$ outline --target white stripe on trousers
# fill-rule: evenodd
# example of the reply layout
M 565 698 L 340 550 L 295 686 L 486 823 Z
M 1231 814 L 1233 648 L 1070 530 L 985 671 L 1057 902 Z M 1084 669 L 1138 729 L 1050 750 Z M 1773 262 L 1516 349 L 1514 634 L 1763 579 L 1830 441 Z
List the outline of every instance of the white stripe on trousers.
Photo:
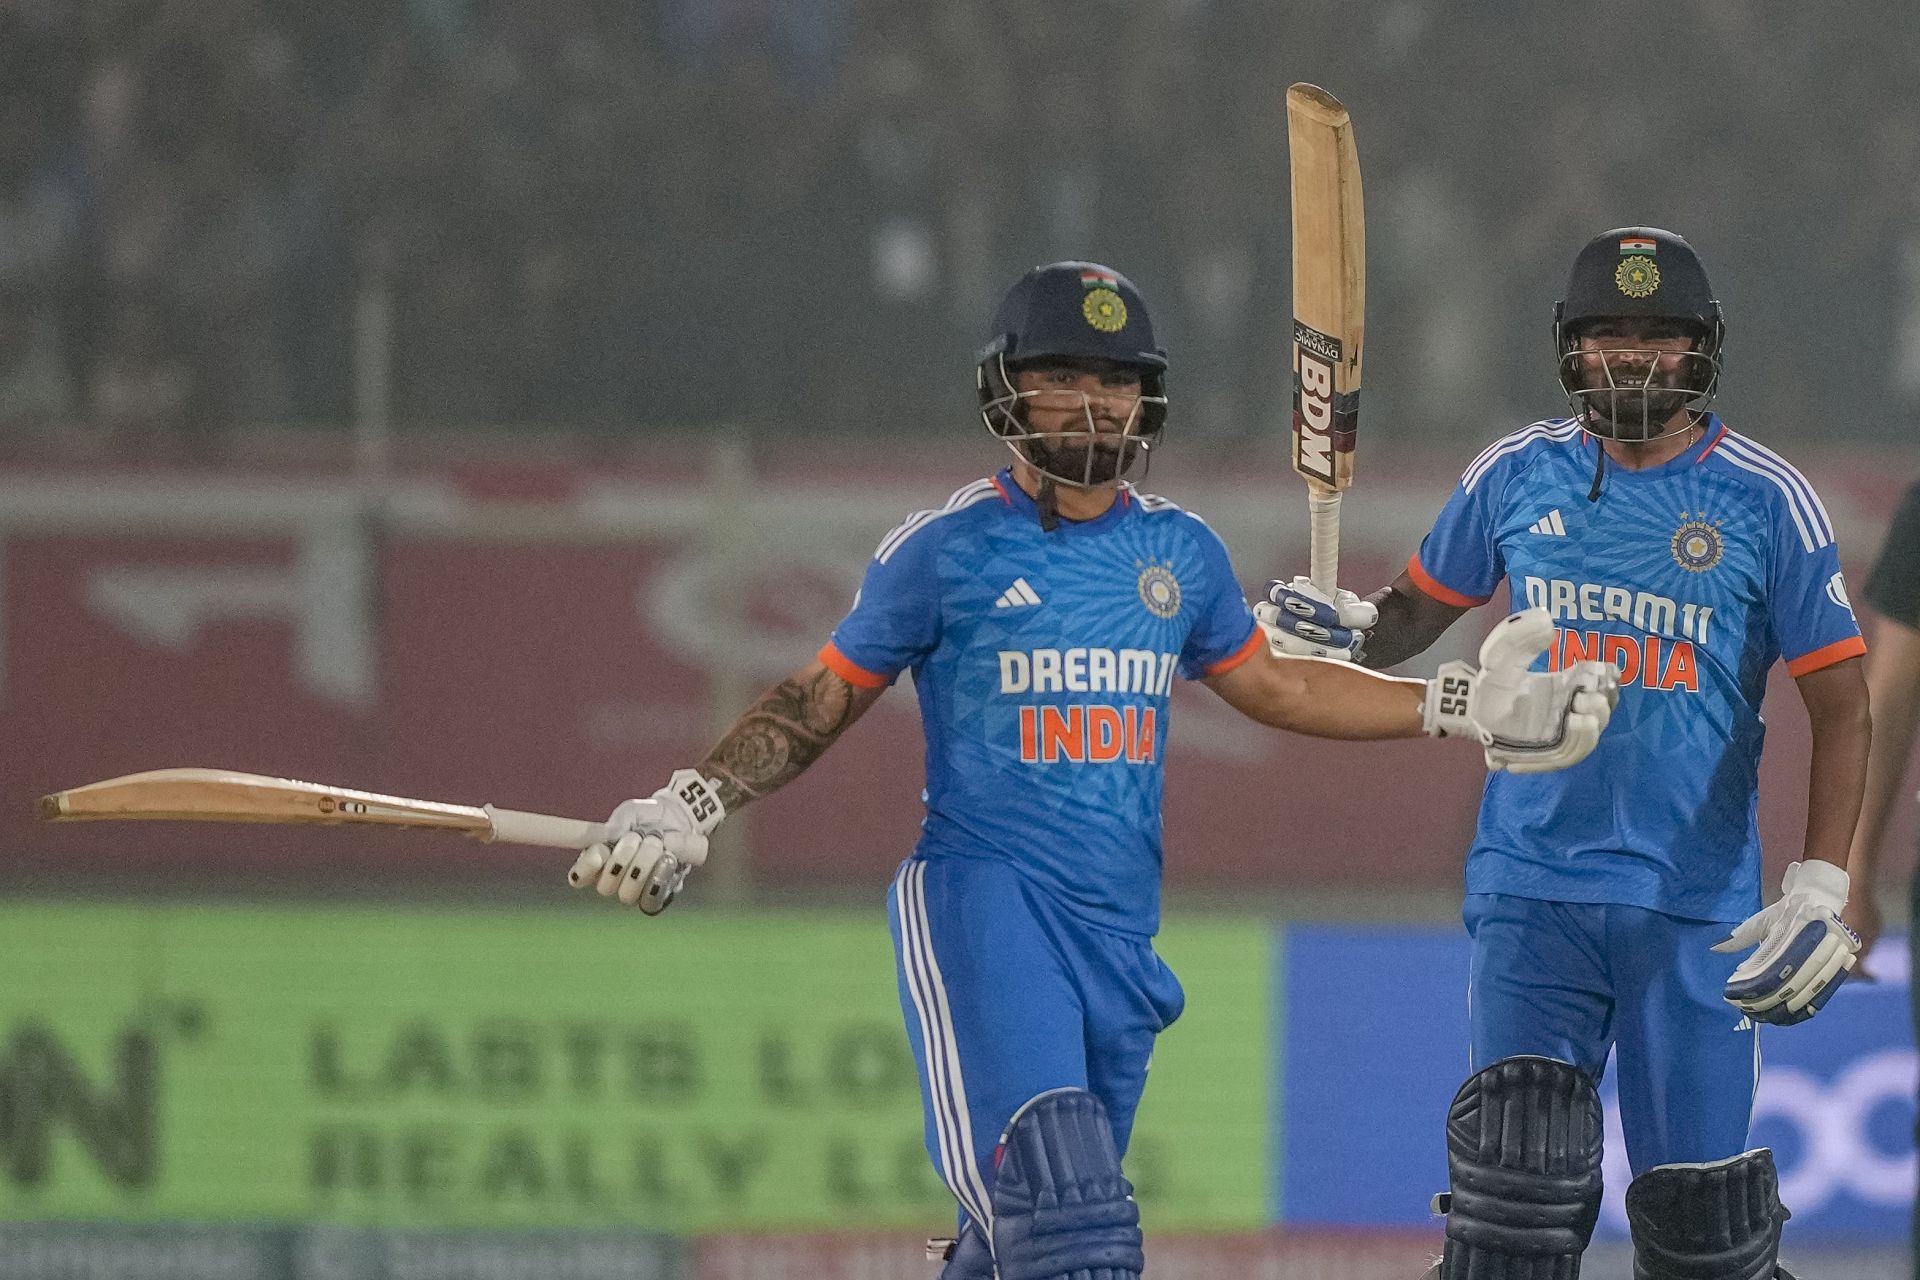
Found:
M 912 860 L 901 872 L 895 881 L 896 903 L 901 923 L 903 974 L 920 1022 L 928 1076 L 929 1100 L 941 1157 L 941 1175 L 961 1205 L 991 1240 L 991 1202 L 977 1163 L 957 1043 L 954 1036 L 951 1013 L 932 940 L 924 890 L 926 863 Z

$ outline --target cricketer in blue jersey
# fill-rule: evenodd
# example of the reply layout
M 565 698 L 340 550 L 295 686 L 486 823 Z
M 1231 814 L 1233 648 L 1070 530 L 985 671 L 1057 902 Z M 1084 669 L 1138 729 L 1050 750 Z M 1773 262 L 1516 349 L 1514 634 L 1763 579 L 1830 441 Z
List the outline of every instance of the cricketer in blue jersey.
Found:
M 571 880 L 656 914 L 706 855 L 706 836 L 726 814 L 798 776 L 903 673 L 912 673 L 926 739 L 925 823 L 888 896 L 902 1010 L 923 1086 L 927 1150 L 959 1204 L 959 1234 L 946 1252 L 945 1280 L 1127 1280 L 1144 1267 L 1138 1212 L 1121 1168 L 1155 1037 L 1179 1017 L 1185 996 L 1150 942 L 1159 925 L 1163 761 L 1174 680 L 1200 680 L 1238 710 L 1269 725 L 1329 737 L 1468 736 L 1496 769 L 1545 770 L 1575 763 L 1599 741 L 1618 681 L 1597 659 L 1554 672 L 1528 671 L 1553 634 L 1544 611 L 1529 611 L 1494 628 L 1478 671 L 1462 666 L 1447 684 L 1387 678 L 1343 664 L 1275 656 L 1249 609 L 1221 541 L 1200 519 L 1130 483 L 1160 438 L 1166 411 L 1164 367 L 1141 296 L 1128 279 L 1095 263 L 1065 262 L 1029 271 L 1003 302 L 977 374 L 983 420 L 1013 453 L 1012 466 L 960 488 L 945 504 L 911 516 L 881 539 L 851 609 L 814 661 L 760 699 L 696 768 L 678 771 L 652 798 L 623 802 L 607 825 L 619 838 L 583 852 Z
M 1706 1167 L 1715 1194 L 1770 1177 L 1770 1163 L 1744 1155 L 1759 1061 L 1758 1022 L 1796 1022 L 1812 1015 L 1845 977 L 1857 945 L 1838 920 L 1847 894 L 1846 856 L 1861 798 L 1868 733 L 1861 633 L 1847 599 L 1832 524 L 1811 484 L 1784 458 L 1709 413 L 1724 327 L 1698 259 L 1683 239 L 1655 228 L 1609 231 L 1582 249 L 1556 326 L 1561 378 L 1574 415 L 1535 423 L 1493 442 L 1472 461 L 1402 576 L 1369 601 L 1311 598 L 1284 616 L 1319 612 L 1335 625 L 1319 641 L 1370 666 L 1391 666 L 1427 647 L 1457 616 L 1506 588 L 1514 604 L 1544 608 L 1560 627 L 1545 667 L 1598 658 L 1618 668 L 1623 691 L 1609 730 L 1585 762 L 1557 774 L 1489 777 L 1466 867 L 1465 922 L 1473 940 L 1469 998 L 1474 1078 L 1456 1103 L 1449 1147 L 1485 1141 L 1478 1126 L 1504 1092 L 1561 1096 L 1577 1134 L 1598 1109 L 1575 1104 L 1551 1066 L 1517 1059 L 1570 1064 L 1588 1094 L 1613 1053 L 1629 1163 L 1649 1189 L 1628 1202 L 1647 1277 L 1665 1276 L 1687 1253 L 1661 1254 L 1662 1232 L 1687 1215 L 1712 1215 L 1697 1185 L 1674 1194 L 1672 1169 Z M 1757 798 L 1767 673 L 1783 660 L 1812 718 L 1811 804 L 1802 861 L 1790 868 L 1782 902 L 1762 913 Z M 1578 1196 L 1585 1231 L 1547 1242 L 1483 1231 L 1483 1211 L 1454 1200 L 1446 1274 L 1467 1275 L 1470 1253 L 1579 1254 L 1599 1201 L 1597 1130 L 1591 1149 L 1540 1158 L 1594 1162 Z M 1777 1244 L 1779 1221 L 1754 1219 L 1713 1247 Z M 1274 605 L 1303 598 L 1300 580 L 1270 587 Z M 1726 1275 L 1772 1276 L 1771 1266 Z

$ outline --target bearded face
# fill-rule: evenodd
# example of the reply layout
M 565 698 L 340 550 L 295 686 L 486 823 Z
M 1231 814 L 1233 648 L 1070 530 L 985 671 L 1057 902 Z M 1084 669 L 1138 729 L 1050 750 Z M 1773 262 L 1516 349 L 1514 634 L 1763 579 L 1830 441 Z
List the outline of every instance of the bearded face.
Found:
M 1035 435 L 1027 441 L 1027 454 L 1036 466 L 1058 479 L 1085 487 L 1111 486 L 1135 464 L 1145 447 L 1139 439 L 1103 431 L 1092 437 L 1081 434 Z
M 1152 443 L 1141 435 L 1148 403 L 1164 407 L 1164 397 L 1144 396 L 1140 369 L 1128 365 L 1097 359 L 1061 358 L 1010 370 L 1011 397 L 999 412 L 1004 429 L 995 431 L 1035 468 L 1060 483 L 1086 488 L 1111 487 L 1145 459 Z
M 1686 410 L 1711 382 L 1712 360 L 1698 349 L 1700 336 L 1689 325 L 1665 320 L 1600 320 L 1582 330 L 1561 358 L 1561 379 L 1571 398 L 1583 410 L 1594 433 L 1625 441 L 1651 440 L 1683 430 L 1691 421 Z

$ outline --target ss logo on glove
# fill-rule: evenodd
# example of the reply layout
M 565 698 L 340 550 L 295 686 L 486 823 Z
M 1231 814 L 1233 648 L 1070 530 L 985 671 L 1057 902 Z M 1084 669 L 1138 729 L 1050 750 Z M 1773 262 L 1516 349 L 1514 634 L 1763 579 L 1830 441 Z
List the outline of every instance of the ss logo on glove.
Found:
M 702 824 L 718 812 L 718 802 L 708 789 L 703 779 L 696 777 L 685 783 L 678 792 L 678 796 L 687 806 L 694 822 Z
M 1439 714 L 1449 716 L 1464 716 L 1467 712 L 1469 694 L 1471 690 L 1471 680 L 1457 676 L 1446 676 L 1439 681 Z

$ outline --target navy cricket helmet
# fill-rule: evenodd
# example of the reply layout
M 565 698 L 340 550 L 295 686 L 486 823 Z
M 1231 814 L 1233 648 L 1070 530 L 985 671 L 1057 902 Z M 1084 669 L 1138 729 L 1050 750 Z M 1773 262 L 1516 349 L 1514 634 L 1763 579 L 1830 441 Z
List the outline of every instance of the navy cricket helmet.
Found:
M 1697 252 L 1682 236 L 1652 226 L 1610 229 L 1587 243 L 1576 256 L 1564 298 L 1555 305 L 1553 326 L 1558 378 L 1575 412 L 1594 433 L 1622 440 L 1658 439 L 1661 427 L 1684 407 L 1701 412 L 1717 393 L 1725 331 L 1723 316 Z M 1598 323 L 1611 320 L 1668 321 L 1695 340 L 1678 378 L 1667 385 L 1655 380 L 1659 362 L 1648 352 L 1609 352 L 1599 360 L 1601 378 L 1593 379 L 1590 360 L 1577 351 L 1579 337 Z
M 1080 487 L 1094 487 L 1124 480 L 1136 462 L 1144 475 L 1151 449 L 1164 431 L 1167 406 L 1165 352 L 1157 344 L 1144 297 L 1132 282 L 1111 268 L 1087 261 L 1063 261 L 1032 268 L 1011 288 L 994 315 L 992 336 L 976 357 L 980 413 L 989 431 L 1049 479 Z M 1036 434 L 1028 426 L 1025 400 L 1033 394 L 1016 391 L 1013 378 L 1020 368 L 1050 360 L 1108 361 L 1138 372 L 1142 394 L 1123 432 L 1129 442 L 1118 450 L 1091 447 L 1099 434 L 1089 410 L 1085 428 Z

